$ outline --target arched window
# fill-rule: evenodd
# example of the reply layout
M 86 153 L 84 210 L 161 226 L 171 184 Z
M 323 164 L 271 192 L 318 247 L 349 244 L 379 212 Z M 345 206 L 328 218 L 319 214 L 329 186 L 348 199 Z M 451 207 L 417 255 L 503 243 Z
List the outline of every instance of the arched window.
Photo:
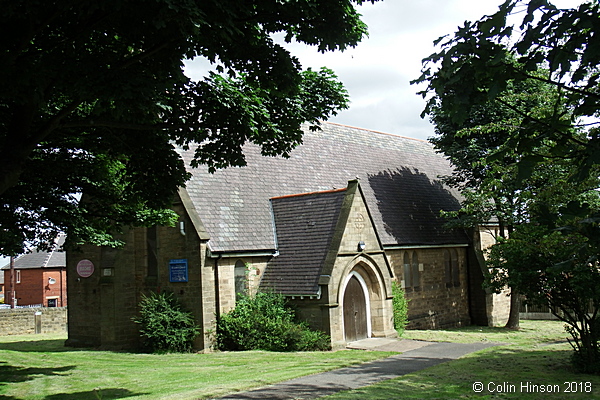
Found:
M 247 272 L 246 263 L 240 259 L 236 261 L 234 268 L 235 289 L 236 297 L 236 302 L 243 295 L 247 294 Z

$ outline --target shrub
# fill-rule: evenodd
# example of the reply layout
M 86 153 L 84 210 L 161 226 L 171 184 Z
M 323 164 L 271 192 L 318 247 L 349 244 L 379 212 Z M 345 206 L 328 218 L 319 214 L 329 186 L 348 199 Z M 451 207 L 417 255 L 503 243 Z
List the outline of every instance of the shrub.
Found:
M 400 337 L 403 333 L 408 322 L 408 304 L 409 300 L 406 299 L 404 290 L 401 286 L 397 281 L 392 281 L 392 290 L 393 298 L 392 302 L 393 308 L 393 315 L 394 327 Z
M 200 331 L 191 313 L 184 310 L 180 303 L 171 292 L 163 292 L 159 294 L 153 292 L 149 296 L 143 295 L 140 304 L 140 317 L 133 320 L 141 325 L 140 330 L 143 345 L 149 352 L 188 352 L 192 350 L 193 341 Z
M 294 321 L 295 313 L 287 304 L 285 298 L 279 294 L 267 292 L 261 292 L 253 296 L 242 296 L 238 301 L 234 309 L 220 317 L 217 324 L 216 345 L 221 350 L 239 351 L 244 350 L 289 351 L 307 351 L 328 350 L 330 346 L 329 336 L 319 331 L 310 330 L 305 323 L 298 323 Z

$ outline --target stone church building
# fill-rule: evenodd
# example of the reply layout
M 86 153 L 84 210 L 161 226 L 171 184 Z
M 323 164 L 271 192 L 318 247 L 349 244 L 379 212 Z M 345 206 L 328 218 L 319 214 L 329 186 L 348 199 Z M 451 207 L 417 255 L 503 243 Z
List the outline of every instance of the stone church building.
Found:
M 483 280 L 480 246 L 490 239 L 481 232 L 446 229 L 439 212 L 459 209 L 458 194 L 443 186 L 439 177 L 452 173 L 449 162 L 435 151 L 428 142 L 325 122 L 319 132 L 306 131 L 303 144 L 293 151 L 289 159 L 261 156 L 259 148 L 251 144 L 245 147 L 247 167 L 219 170 L 212 175 L 204 168 L 191 169 L 193 176 L 185 188 L 181 188 L 172 206 L 179 216 L 177 227 L 132 228 L 123 237 L 127 244 L 121 249 L 85 246 L 82 252 L 68 252 L 69 338 L 66 345 L 117 348 L 134 348 L 140 339 L 134 322 L 142 292 L 171 290 L 194 315 L 203 333 L 196 341 L 197 349 L 209 349 L 218 316 L 234 307 L 238 293 L 267 288 L 283 293 L 297 306 L 298 315 L 312 326 L 330 334 L 334 349 L 363 337 L 395 337 L 392 316 L 392 280 L 401 283 L 409 300 L 409 328 L 441 328 L 475 324 L 485 325 L 498 323 L 508 315 L 507 297 L 488 294 L 480 287 Z M 188 165 L 193 153 L 181 151 L 181 155 Z

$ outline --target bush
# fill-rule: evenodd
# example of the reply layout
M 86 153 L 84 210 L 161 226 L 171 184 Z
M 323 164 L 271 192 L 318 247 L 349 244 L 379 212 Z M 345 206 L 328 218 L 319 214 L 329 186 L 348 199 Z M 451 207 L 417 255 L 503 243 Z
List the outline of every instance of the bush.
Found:
M 393 315 L 394 327 L 400 337 L 402 335 L 408 322 L 408 301 L 405 296 L 405 292 L 401 286 L 397 281 L 392 281 L 392 290 L 393 298 L 392 302 L 393 306 Z
M 220 317 L 217 324 L 216 345 L 221 350 L 239 351 L 244 350 L 287 351 L 311 351 L 328 350 L 330 346 L 330 337 L 322 332 L 310 330 L 305 323 L 294 322 L 295 312 L 287 305 L 284 296 L 274 293 L 262 292 L 252 296 L 242 296 L 234 309 Z
M 139 305 L 141 309 L 139 318 L 134 319 L 135 322 L 141 325 L 140 332 L 142 339 L 142 343 L 146 350 L 153 352 L 187 352 L 192 351 L 193 341 L 200 331 L 191 313 L 184 310 L 179 301 L 174 297 L 173 293 L 167 292 L 158 293 L 152 293 L 148 296 L 142 294 L 142 299 Z

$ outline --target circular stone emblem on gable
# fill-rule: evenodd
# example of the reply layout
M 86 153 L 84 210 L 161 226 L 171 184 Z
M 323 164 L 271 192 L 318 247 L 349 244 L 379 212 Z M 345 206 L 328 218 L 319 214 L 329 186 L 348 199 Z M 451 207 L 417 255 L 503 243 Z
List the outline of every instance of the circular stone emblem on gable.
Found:
M 92 275 L 94 271 L 94 265 L 90 260 L 84 259 L 79 261 L 76 268 L 77 272 L 80 277 L 86 278 Z

